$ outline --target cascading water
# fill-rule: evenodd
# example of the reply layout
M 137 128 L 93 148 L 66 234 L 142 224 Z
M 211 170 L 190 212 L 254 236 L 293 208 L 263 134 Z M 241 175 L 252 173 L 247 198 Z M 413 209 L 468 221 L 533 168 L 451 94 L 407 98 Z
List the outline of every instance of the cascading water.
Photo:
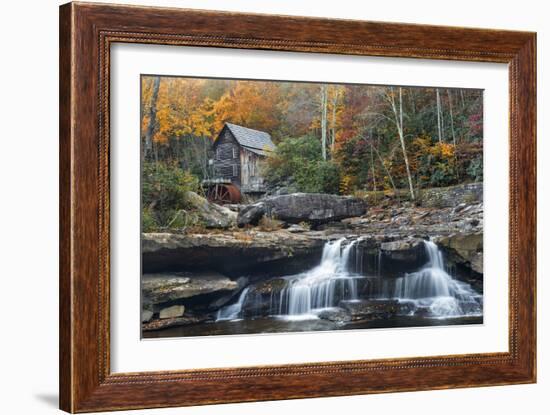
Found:
M 395 286 L 394 297 L 402 301 L 412 301 L 417 308 L 428 309 L 433 317 L 448 317 L 481 314 L 481 296 L 472 289 L 469 284 L 456 280 L 446 272 L 442 254 L 435 243 L 431 241 L 424 241 L 425 249 L 429 259 L 427 264 L 420 270 L 406 275 L 397 279 Z
M 343 238 L 327 242 L 324 247 L 320 264 L 308 271 L 298 274 L 278 278 L 283 283 L 283 287 L 270 293 L 267 297 L 254 292 L 254 285 L 247 287 L 240 293 L 237 302 L 219 309 L 216 320 L 236 320 L 244 318 L 243 311 L 246 305 L 246 316 L 253 317 L 277 316 L 292 319 L 314 319 L 320 311 L 340 306 L 344 302 L 352 302 L 374 300 L 391 300 L 407 306 L 403 308 L 405 314 L 414 315 L 420 311 L 422 315 L 437 318 L 456 317 L 482 314 L 482 296 L 477 293 L 466 283 L 456 280 L 446 272 L 442 253 L 433 241 L 424 241 L 425 250 L 429 260 L 420 270 L 396 279 L 382 276 L 383 258 L 381 254 L 377 255 L 374 275 L 363 275 L 363 250 L 359 245 L 361 238 L 350 241 Z
M 282 290 L 279 298 L 278 315 L 304 316 L 313 315 L 315 310 L 336 307 L 341 300 L 358 300 L 357 279 L 362 277 L 350 273 L 348 267 L 351 252 L 356 246 L 357 240 L 351 242 L 342 248 L 345 238 L 325 243 L 320 265 L 307 272 L 286 278 L 288 282 L 287 286 Z
M 242 307 L 249 291 L 249 287 L 244 288 L 239 297 L 237 302 L 228 306 L 219 309 L 217 315 L 217 320 L 235 320 L 241 318 Z
M 277 294 L 272 294 L 269 299 L 269 309 L 271 315 L 287 316 L 295 318 L 313 318 L 316 311 L 337 306 L 342 300 L 353 301 L 358 299 L 358 291 L 357 280 L 363 278 L 361 275 L 354 274 L 349 271 L 349 266 L 351 253 L 355 252 L 359 239 L 344 245 L 346 238 L 327 242 L 323 249 L 321 264 L 308 271 L 300 274 L 284 277 L 285 285 Z M 218 311 L 217 320 L 233 320 L 242 318 L 243 306 L 249 301 L 250 293 L 248 286 L 241 293 L 236 303 L 223 307 Z

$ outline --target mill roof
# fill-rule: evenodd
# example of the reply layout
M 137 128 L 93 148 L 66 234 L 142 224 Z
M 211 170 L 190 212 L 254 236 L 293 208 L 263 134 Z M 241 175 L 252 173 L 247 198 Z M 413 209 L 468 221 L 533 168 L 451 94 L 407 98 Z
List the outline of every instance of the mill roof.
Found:
M 224 128 L 227 127 L 240 145 L 249 149 L 255 149 L 260 151 L 263 153 L 275 150 L 275 146 L 271 139 L 271 136 L 267 133 L 262 131 L 256 130 L 230 123 L 225 123 Z

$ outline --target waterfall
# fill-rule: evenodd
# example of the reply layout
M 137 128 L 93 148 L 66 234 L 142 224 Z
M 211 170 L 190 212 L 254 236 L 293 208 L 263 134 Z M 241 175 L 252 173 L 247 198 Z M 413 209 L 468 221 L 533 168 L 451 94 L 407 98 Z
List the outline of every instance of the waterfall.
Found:
M 237 301 L 220 309 L 217 314 L 217 320 L 235 320 L 243 318 L 243 306 L 247 306 L 247 317 L 281 316 L 292 319 L 314 319 L 320 310 L 341 306 L 342 301 L 347 302 L 377 300 L 397 301 L 404 305 L 401 315 L 417 315 L 439 318 L 482 314 L 482 296 L 474 291 L 469 284 L 456 280 L 446 271 L 443 255 L 435 243 L 431 241 L 423 241 L 428 259 L 427 263 L 419 270 L 399 278 L 383 277 L 381 271 L 383 267 L 386 275 L 388 264 L 384 265 L 382 254 L 375 256 L 375 266 L 372 275 L 363 275 L 363 250 L 359 245 L 361 238 L 349 241 L 344 238 L 324 243 L 320 264 L 303 273 L 278 278 L 283 284 L 282 288 L 272 290 L 266 294 L 256 290 L 254 284 L 247 287 L 240 294 Z
M 469 314 L 476 314 L 481 312 L 481 296 L 472 289 L 469 284 L 456 280 L 446 272 L 442 253 L 433 241 L 424 241 L 425 250 L 429 259 L 426 265 L 419 271 L 407 274 L 403 277 L 397 279 L 394 292 L 394 297 L 400 300 L 411 300 L 416 306 L 428 309 L 434 317 L 440 317 L 459 316 Z
M 278 314 L 291 316 L 310 315 L 314 314 L 315 310 L 337 306 L 341 300 L 358 300 L 357 279 L 362 277 L 349 272 L 350 262 L 350 254 L 355 251 L 358 240 L 353 241 L 342 247 L 346 239 L 342 238 L 335 241 L 327 242 L 324 247 L 320 265 L 304 273 L 289 277 L 287 286 L 281 291 L 278 308 Z
M 235 320 L 241 318 L 242 307 L 245 301 L 250 288 L 244 288 L 239 297 L 237 302 L 235 303 L 219 309 L 217 315 L 217 320 Z

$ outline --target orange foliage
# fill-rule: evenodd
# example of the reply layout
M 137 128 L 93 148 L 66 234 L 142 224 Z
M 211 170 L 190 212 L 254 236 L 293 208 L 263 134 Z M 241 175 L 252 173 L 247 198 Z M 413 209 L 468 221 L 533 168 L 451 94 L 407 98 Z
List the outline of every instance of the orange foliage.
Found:
M 262 82 L 240 81 L 235 83 L 235 86 L 223 95 L 218 101 L 213 104 L 212 109 L 214 131 L 220 131 L 225 122 L 229 122 L 246 126 L 250 128 L 266 131 L 271 131 L 277 127 L 280 122 L 278 115 L 277 106 L 279 99 L 279 89 L 276 83 L 270 82 Z
M 210 137 L 214 134 L 212 119 L 212 101 L 203 96 L 204 80 L 166 77 L 162 77 L 160 84 L 156 107 L 157 126 L 153 140 L 159 143 L 164 143 L 171 137 L 178 137 L 188 135 L 192 135 L 200 137 Z M 150 104 L 153 77 L 142 77 L 142 108 L 148 108 Z M 148 123 L 147 111 L 141 111 L 146 115 L 142 115 L 142 131 L 144 131 Z
M 454 157 L 455 151 L 455 146 L 449 143 L 445 143 L 441 142 L 443 143 L 437 143 L 433 148 L 431 151 L 433 155 L 438 155 L 444 158 L 450 158 Z

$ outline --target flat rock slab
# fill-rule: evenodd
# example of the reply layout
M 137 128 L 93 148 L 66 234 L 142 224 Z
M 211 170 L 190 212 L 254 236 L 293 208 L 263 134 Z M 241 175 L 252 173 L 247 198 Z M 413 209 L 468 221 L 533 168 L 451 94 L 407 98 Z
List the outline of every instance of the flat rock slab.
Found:
M 171 327 L 182 326 L 200 323 L 208 320 L 209 318 L 206 316 L 193 316 L 183 315 L 185 316 L 157 320 L 153 320 L 149 322 L 141 324 L 144 331 L 152 331 L 165 329 Z
M 210 293 L 236 290 L 238 287 L 238 283 L 221 274 L 213 272 L 191 273 L 164 273 L 144 274 L 142 278 L 142 292 L 150 302 L 156 304 L 170 302 Z
M 214 269 L 225 274 L 232 273 L 236 275 L 253 267 L 270 262 L 310 255 L 320 253 L 325 241 L 326 237 L 322 232 L 308 232 L 296 234 L 281 230 L 266 232 L 252 230 L 234 232 L 189 234 L 165 233 L 142 233 L 142 248 L 143 268 L 146 273 L 158 271 L 166 271 L 170 269 L 191 271 L 195 270 Z

